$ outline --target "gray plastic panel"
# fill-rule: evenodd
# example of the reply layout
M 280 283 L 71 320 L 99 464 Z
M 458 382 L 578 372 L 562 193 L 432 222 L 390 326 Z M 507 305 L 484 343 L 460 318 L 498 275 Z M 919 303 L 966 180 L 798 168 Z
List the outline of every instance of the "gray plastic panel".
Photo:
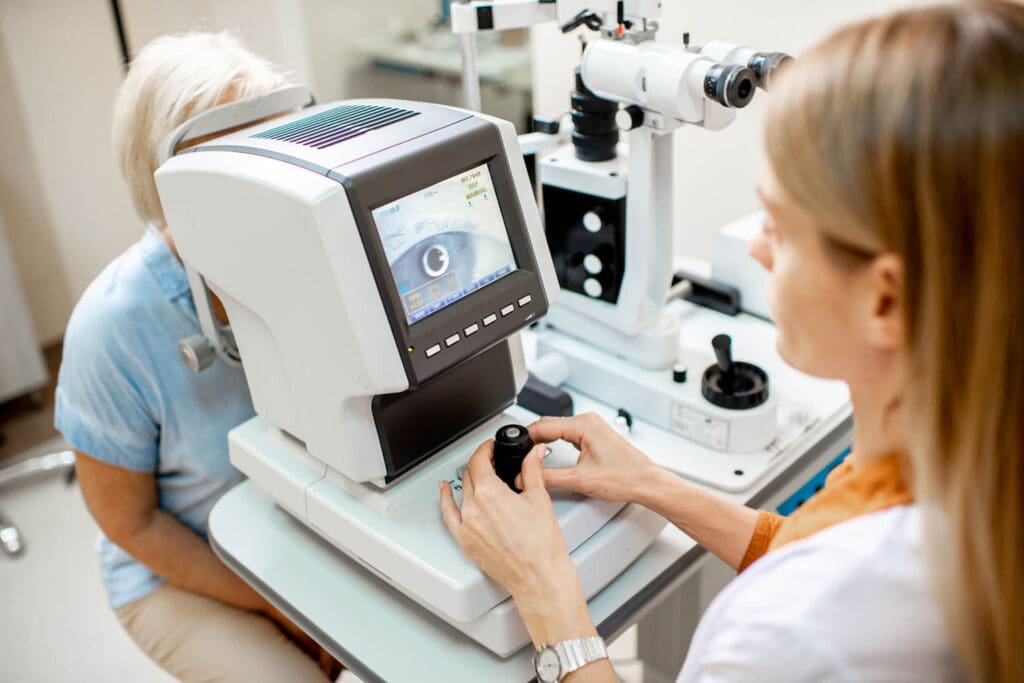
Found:
M 274 118 L 197 146 L 198 151 L 211 148 L 229 148 L 287 160 L 308 168 L 332 169 L 452 125 L 457 122 L 472 117 L 470 113 L 438 105 L 402 100 L 364 99 L 343 101 L 346 106 L 364 105 L 390 107 L 412 111 L 415 115 L 374 131 L 373 135 L 357 136 L 322 149 L 305 145 L 300 142 L 254 137 L 322 114 L 338 107 L 340 102 L 326 103 Z

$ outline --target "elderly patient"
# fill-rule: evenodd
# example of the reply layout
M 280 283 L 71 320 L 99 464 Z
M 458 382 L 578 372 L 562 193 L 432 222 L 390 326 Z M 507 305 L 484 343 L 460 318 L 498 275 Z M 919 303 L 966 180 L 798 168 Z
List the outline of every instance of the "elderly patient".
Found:
M 57 392 L 56 425 L 77 452 L 76 468 L 86 504 L 103 532 L 97 542 L 103 580 L 113 609 L 126 631 L 151 658 L 172 675 L 184 681 L 320 681 L 338 674 L 338 663 L 216 558 L 206 539 L 207 517 L 214 502 L 243 477 L 229 464 L 226 435 L 231 428 L 255 415 L 243 371 L 218 360 L 202 375 L 191 375 L 177 358 L 177 340 L 201 331 L 186 275 L 169 236 L 153 178 L 160 142 L 183 121 L 216 105 L 264 94 L 286 84 L 281 72 L 247 50 L 228 34 L 193 34 L 159 38 L 145 47 L 133 62 L 116 100 L 113 125 L 114 152 L 137 210 L 147 227 L 142 238 L 116 259 L 92 282 L 76 306 L 67 329 Z

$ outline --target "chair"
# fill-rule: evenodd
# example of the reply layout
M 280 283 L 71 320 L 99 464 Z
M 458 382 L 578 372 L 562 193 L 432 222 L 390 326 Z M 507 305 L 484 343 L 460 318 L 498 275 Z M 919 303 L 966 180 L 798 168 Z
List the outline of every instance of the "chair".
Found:
M 44 473 L 64 471 L 69 485 L 74 479 L 74 467 L 75 459 L 74 452 L 69 449 L 28 458 L 0 468 L 0 490 L 8 485 L 19 483 L 36 477 Z M 25 543 L 17 527 L 0 511 L 0 547 L 8 556 L 17 556 L 24 551 Z

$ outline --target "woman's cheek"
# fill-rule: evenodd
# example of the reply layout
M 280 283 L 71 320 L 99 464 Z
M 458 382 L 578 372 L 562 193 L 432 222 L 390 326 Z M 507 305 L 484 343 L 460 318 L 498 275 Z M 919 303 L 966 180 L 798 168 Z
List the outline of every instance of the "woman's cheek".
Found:
M 782 359 L 790 365 L 794 365 L 796 345 L 797 340 L 795 336 L 796 332 L 793 328 L 794 317 L 790 315 L 793 305 L 790 273 L 786 267 L 785 259 L 775 261 L 775 266 L 772 270 L 766 295 L 768 307 L 777 330 L 777 339 L 776 344 L 777 350 Z

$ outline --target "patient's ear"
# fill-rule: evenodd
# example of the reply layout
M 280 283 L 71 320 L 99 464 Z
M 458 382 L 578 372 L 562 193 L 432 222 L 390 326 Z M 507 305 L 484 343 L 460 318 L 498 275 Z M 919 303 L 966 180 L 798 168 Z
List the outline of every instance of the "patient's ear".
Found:
M 905 342 L 905 296 L 902 260 L 894 253 L 883 253 L 873 258 L 864 275 L 869 294 L 867 303 L 869 307 L 868 316 L 868 342 L 877 348 L 891 351 L 903 349 Z

